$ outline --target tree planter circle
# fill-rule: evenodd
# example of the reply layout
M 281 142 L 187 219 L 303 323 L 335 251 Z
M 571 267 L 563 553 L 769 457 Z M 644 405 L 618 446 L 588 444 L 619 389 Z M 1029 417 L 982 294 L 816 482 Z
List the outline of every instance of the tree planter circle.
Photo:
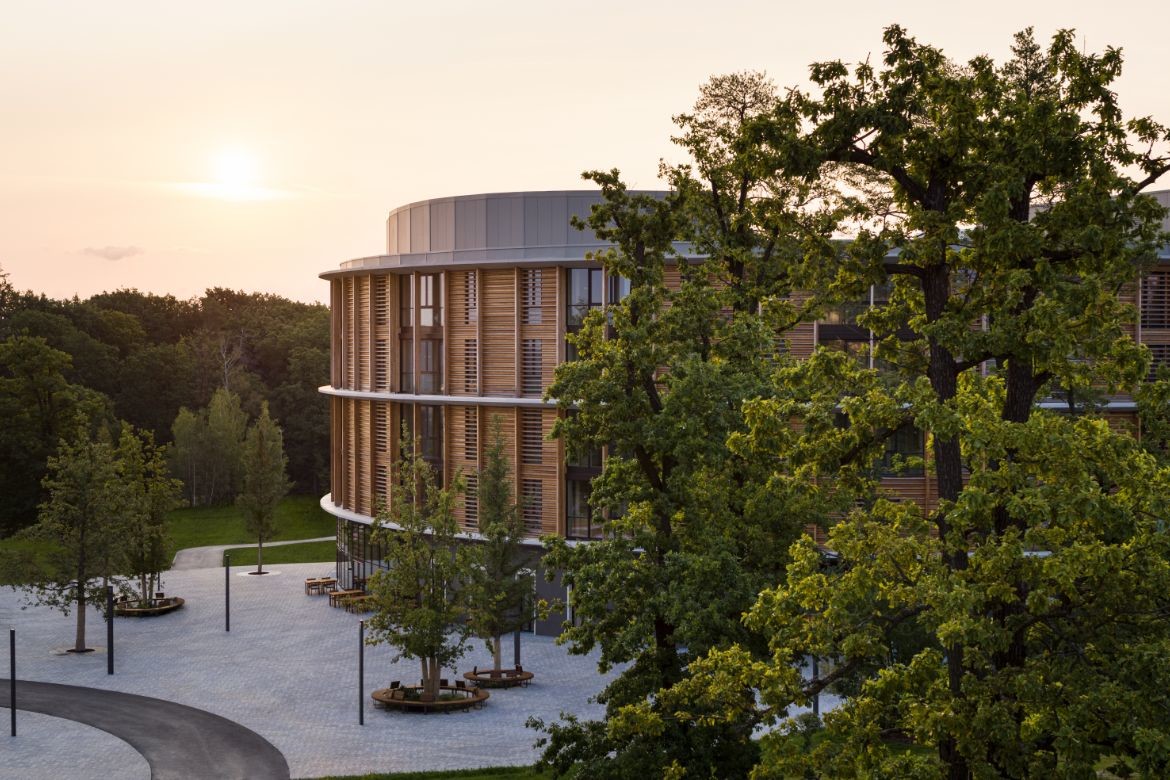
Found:
M 487 691 L 474 687 L 440 686 L 440 697 L 451 694 L 452 698 L 441 698 L 434 700 L 422 700 L 422 686 L 402 686 L 393 688 L 385 688 L 374 691 L 371 695 L 376 707 L 412 712 L 451 712 L 480 707 L 491 696 Z
M 114 615 L 128 617 L 148 617 L 166 614 L 181 608 L 186 601 L 179 597 L 169 597 L 161 599 L 150 599 L 147 606 L 137 606 L 138 602 L 128 600 L 115 603 Z
M 481 688 L 506 688 L 522 686 L 526 687 L 534 677 L 534 673 L 517 668 L 507 668 L 497 671 L 490 669 L 481 670 L 477 669 L 471 672 L 464 672 L 463 677 L 467 680 L 471 681 Z

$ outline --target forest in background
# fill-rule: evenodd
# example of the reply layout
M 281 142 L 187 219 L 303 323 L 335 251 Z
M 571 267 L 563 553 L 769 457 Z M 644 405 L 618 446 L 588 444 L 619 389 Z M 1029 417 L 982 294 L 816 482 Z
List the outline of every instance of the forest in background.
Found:
M 235 394 L 248 417 L 256 417 L 264 400 L 283 431 L 290 476 L 298 493 L 320 494 L 327 489 L 329 419 L 327 401 L 316 389 L 328 382 L 329 314 L 325 305 L 299 303 L 276 295 L 210 288 L 200 297 L 186 300 L 125 289 L 81 299 L 55 300 L 33 291 L 19 292 L 0 269 L 0 464 L 0 537 L 35 522 L 48 457 L 56 451 L 60 437 L 74 426 L 79 413 L 87 419 L 123 420 L 152 433 L 159 444 L 172 443 L 175 420 L 184 408 L 195 414 L 210 406 L 216 391 L 223 387 Z

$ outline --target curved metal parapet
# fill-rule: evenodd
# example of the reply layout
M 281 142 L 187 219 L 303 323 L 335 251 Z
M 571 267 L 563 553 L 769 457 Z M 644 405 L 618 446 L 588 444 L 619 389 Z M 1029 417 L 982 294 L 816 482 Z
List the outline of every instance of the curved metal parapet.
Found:
M 273 745 L 254 731 L 220 716 L 188 706 L 158 699 L 107 690 L 40 682 L 17 681 L 17 708 L 76 721 L 110 733 L 134 747 L 149 763 L 152 780 L 201 780 L 208 777 L 245 780 L 290 780 L 290 771 L 286 759 Z M 8 702 L 9 682 L 3 679 L 0 683 L 0 701 Z

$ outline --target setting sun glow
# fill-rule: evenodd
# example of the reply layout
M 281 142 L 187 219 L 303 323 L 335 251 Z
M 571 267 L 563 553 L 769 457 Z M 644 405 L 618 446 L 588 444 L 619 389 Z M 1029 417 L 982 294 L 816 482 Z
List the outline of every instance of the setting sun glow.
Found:
M 254 185 L 257 172 L 257 167 L 255 157 L 245 150 L 238 148 L 222 150 L 216 157 L 215 161 L 216 181 L 226 189 L 231 190 L 244 190 Z

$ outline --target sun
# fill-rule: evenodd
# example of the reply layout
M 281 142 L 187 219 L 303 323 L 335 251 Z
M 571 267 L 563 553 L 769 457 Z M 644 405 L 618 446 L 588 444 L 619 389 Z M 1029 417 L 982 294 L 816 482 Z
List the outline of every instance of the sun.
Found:
M 255 187 L 258 171 L 257 161 L 254 155 L 245 149 L 236 147 L 221 150 L 215 157 L 215 180 L 227 195 L 244 195 L 251 189 Z

